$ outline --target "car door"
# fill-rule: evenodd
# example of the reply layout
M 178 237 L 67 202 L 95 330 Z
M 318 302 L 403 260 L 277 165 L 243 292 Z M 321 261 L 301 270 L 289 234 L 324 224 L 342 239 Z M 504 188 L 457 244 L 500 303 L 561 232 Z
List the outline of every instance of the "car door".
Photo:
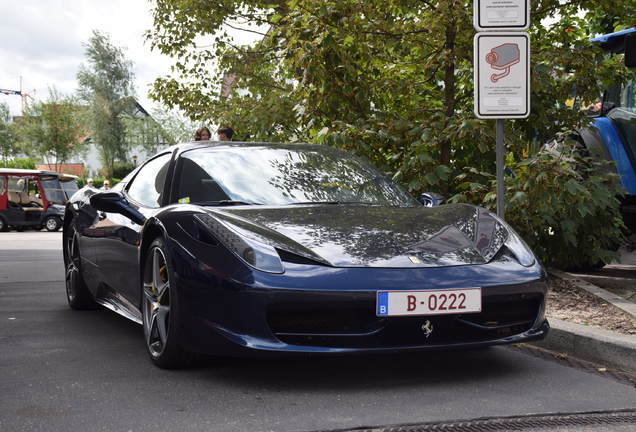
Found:
M 93 229 L 100 231 L 101 236 L 94 236 L 95 252 L 102 282 L 109 288 L 121 296 L 118 300 L 123 301 L 121 297 L 134 306 L 138 306 L 140 301 L 139 249 L 142 226 L 122 215 L 117 213 L 98 212 L 98 217 Z M 139 170 L 137 175 L 125 186 L 124 195 L 131 205 L 147 217 L 155 213 L 161 205 L 161 199 L 164 183 L 171 159 L 171 153 L 165 153 L 149 161 Z

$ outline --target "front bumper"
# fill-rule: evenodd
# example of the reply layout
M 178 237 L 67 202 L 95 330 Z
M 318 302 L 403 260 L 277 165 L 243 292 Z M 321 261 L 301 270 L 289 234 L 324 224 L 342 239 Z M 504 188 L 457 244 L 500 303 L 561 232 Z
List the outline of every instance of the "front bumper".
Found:
M 222 277 L 219 272 L 189 270 L 190 277 L 180 277 L 179 297 L 182 344 L 187 350 L 209 354 L 230 356 L 305 355 L 347 353 L 371 353 L 478 347 L 542 340 L 550 330 L 545 315 L 545 303 L 547 291 L 547 276 L 540 265 L 530 269 L 517 266 L 515 271 L 501 271 L 509 264 L 497 263 L 483 266 L 468 266 L 460 268 L 412 269 L 338 269 L 295 264 L 287 266 L 285 275 L 272 275 L 254 271 L 234 272 L 243 276 L 232 279 Z M 376 317 L 376 292 L 392 289 L 407 290 L 458 288 L 477 285 L 482 288 L 482 313 L 420 316 L 416 317 Z M 510 282 L 502 286 L 501 279 Z

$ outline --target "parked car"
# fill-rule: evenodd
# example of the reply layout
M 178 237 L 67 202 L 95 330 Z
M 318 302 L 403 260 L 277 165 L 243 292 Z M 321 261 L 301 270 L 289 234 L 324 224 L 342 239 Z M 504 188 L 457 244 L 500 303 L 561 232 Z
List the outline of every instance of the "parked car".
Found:
M 67 204 L 63 233 L 67 297 L 71 309 L 90 309 L 98 303 L 143 325 L 148 355 L 158 367 L 169 368 L 191 365 L 203 354 L 241 356 L 405 352 L 446 348 L 464 348 L 532 341 L 544 338 L 550 328 L 545 316 L 547 273 L 528 247 L 506 223 L 488 210 L 461 203 L 426 207 L 375 167 L 344 151 L 320 145 L 223 142 L 202 142 L 177 145 L 157 154 L 107 192 L 82 187 Z
M 0 231 L 5 231 L 11 227 L 20 229 L 27 227 L 38 230 L 44 228 L 50 231 L 57 231 L 61 228 L 64 214 L 64 208 L 69 196 L 77 190 L 76 176 L 58 173 L 53 171 L 0 168 Z

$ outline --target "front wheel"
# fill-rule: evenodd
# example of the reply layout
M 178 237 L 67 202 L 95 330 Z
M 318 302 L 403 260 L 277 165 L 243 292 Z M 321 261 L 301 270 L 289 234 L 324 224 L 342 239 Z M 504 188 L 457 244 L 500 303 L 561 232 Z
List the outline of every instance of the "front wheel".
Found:
M 0 218 L 0 232 L 3 232 L 8 230 L 8 226 L 5 220 L 1 217 Z
M 85 310 L 97 308 L 97 303 L 95 303 L 84 280 L 81 270 L 81 253 L 79 245 L 79 235 L 74 224 L 71 224 L 68 231 L 65 241 L 64 250 L 64 259 L 66 271 L 65 275 L 67 299 L 70 307 L 76 310 Z
M 179 340 L 179 303 L 177 294 L 176 279 L 164 238 L 157 238 L 152 243 L 146 256 L 144 271 L 142 304 L 143 326 L 147 349 L 151 359 L 156 366 L 167 369 L 193 366 L 202 356 L 184 350 L 181 346 Z
M 47 231 L 51 232 L 55 232 L 59 230 L 62 224 L 62 223 L 60 218 L 55 216 L 50 216 L 45 219 L 45 220 L 43 224 Z

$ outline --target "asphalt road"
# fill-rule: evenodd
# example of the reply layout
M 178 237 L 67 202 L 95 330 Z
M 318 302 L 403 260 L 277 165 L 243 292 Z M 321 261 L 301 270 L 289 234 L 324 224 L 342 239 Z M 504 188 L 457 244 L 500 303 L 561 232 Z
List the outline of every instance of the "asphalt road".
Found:
M 191 370 L 167 371 L 153 367 L 146 355 L 141 327 L 107 310 L 76 312 L 66 304 L 60 233 L 36 232 L 0 232 L 0 431 L 244 431 L 318 431 L 380 428 L 401 425 L 561 413 L 612 413 L 636 409 L 636 387 L 501 347 L 472 351 L 459 351 L 409 355 L 357 356 L 324 358 L 256 359 L 228 359 Z M 623 426 L 598 430 L 623 431 L 636 429 Z

